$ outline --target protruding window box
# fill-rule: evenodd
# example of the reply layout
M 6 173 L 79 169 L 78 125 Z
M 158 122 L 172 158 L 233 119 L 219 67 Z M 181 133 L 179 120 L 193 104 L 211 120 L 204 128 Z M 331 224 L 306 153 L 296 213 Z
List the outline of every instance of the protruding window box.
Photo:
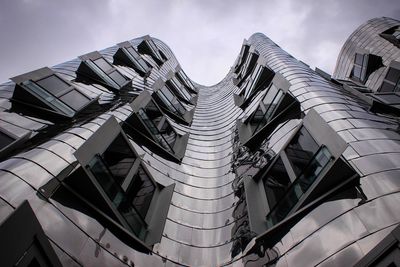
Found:
M 379 92 L 400 92 L 400 62 L 395 61 L 391 61 L 388 67 L 388 70 L 379 90 Z
M 244 65 L 245 61 L 247 58 L 249 53 L 250 47 L 250 46 L 245 38 L 240 52 L 239 55 L 237 62 L 235 65 L 234 69 L 234 73 L 236 74 L 240 73 L 241 70 L 243 65 Z
M 198 91 L 192 82 L 186 74 L 182 69 L 180 65 L 178 64 L 175 69 L 175 75 L 181 84 L 185 85 L 188 90 L 193 94 L 198 94 Z
M 395 46 L 399 48 L 400 48 L 400 26 L 394 26 L 385 31 L 378 35 L 390 42 Z
M 131 104 L 133 112 L 126 120 L 123 124 L 124 129 L 136 142 L 144 144 L 161 156 L 165 157 L 176 162 L 180 162 L 185 153 L 189 135 L 187 134 L 182 135 L 177 133 L 169 122 L 167 118 L 147 91 L 143 91 Z
M 34 111 L 40 116 L 44 116 L 47 118 L 72 118 L 91 104 L 98 101 L 96 100 L 99 98 L 91 99 L 79 91 L 69 82 L 62 78 L 49 68 L 45 67 L 10 79 L 16 83 L 12 101 L 23 108 L 27 107 L 30 111 Z
M 101 84 L 105 86 L 114 92 L 119 92 L 120 90 L 131 86 L 131 81 L 123 75 L 115 68 L 114 68 L 99 52 L 95 51 L 79 57 L 82 61 L 77 71 L 77 80 L 91 83 L 93 81 L 97 83 Z
M 157 64 L 160 68 L 163 64 L 163 63 L 167 61 L 167 57 L 165 56 L 163 52 L 158 49 L 153 40 L 149 35 L 147 35 L 143 37 L 143 41 L 137 46 L 138 50 L 138 52 L 142 54 L 146 54 L 152 57 L 152 58 Z
M 293 216 L 303 216 L 318 204 L 325 197 L 331 194 L 333 189 L 338 190 L 348 183 L 359 179 L 358 174 L 340 157 L 347 147 L 347 143 L 313 110 L 310 110 L 291 138 L 281 151 L 268 166 L 253 177 L 245 177 L 244 183 L 251 230 L 259 235 L 258 239 L 265 239 L 278 240 L 275 228 L 279 227 L 287 221 L 293 222 Z M 291 227 L 281 228 L 278 235 Z M 269 231 L 273 234 L 268 235 Z
M 257 64 L 259 58 L 259 54 L 255 49 L 255 47 L 251 46 L 242 66 L 241 70 L 237 73 L 236 77 L 233 81 L 233 83 L 239 87 L 242 87 L 242 85 L 252 73 Z
M 74 154 L 81 166 L 66 177 L 61 177 L 41 188 L 43 195 L 57 199 L 61 197 L 56 191 L 65 196 L 65 192 L 61 192 L 58 183 L 63 184 L 63 190 L 67 189 L 68 193 L 73 195 L 70 199 L 76 198 L 87 206 L 100 222 L 104 222 L 105 226 L 121 240 L 140 251 L 150 253 L 153 244 L 160 242 L 173 192 L 174 184 L 165 187 L 155 181 L 140 157 L 135 151 L 114 117 L 110 117 Z M 82 208 L 81 203 L 78 207 Z
M 266 65 L 266 60 L 262 57 L 260 57 L 257 62 L 256 66 L 251 74 L 251 76 L 246 79 L 244 83 L 240 86 L 242 89 L 239 94 L 234 94 L 234 101 L 236 105 L 244 109 L 249 105 L 254 97 L 259 91 L 263 90 L 269 86 L 274 77 L 275 73 L 270 69 Z
M 3 240 L 0 251 L 1 263 L 2 266 L 30 267 L 39 266 L 44 267 L 46 266 L 61 267 L 62 265 L 49 241 L 28 201 L 26 200 L 0 224 L 0 239 Z
M 114 55 L 114 64 L 127 66 L 133 68 L 137 72 L 138 72 L 140 76 L 144 77 L 148 77 L 149 76 L 151 72 L 151 68 L 143 59 L 138 52 L 134 49 L 129 41 L 128 41 L 117 44 L 119 48 L 117 51 Z
M 21 136 L 18 136 L 6 130 L 7 129 L 0 128 L 0 160 L 2 159 L 11 152 L 17 148 L 22 146 L 30 137 L 32 132 L 30 131 Z M 1 112 L 0 115 L 1 117 Z
M 182 101 L 186 103 L 191 105 L 195 105 L 197 101 L 197 93 L 192 93 L 181 83 L 179 81 L 176 77 L 176 73 L 172 72 L 174 71 L 170 71 L 167 73 L 165 85 Z
M 383 67 L 382 58 L 378 56 L 371 54 L 369 54 L 369 52 L 365 50 L 358 50 L 357 54 L 355 52 L 353 67 L 350 74 L 350 78 L 354 81 L 358 82 L 362 84 L 365 84 L 370 74 L 372 73 L 381 67 Z
M 194 107 L 188 110 L 188 105 L 184 106 L 181 102 L 177 97 L 173 91 L 166 87 L 164 82 L 160 77 L 153 85 L 153 92 L 152 96 L 162 110 L 169 116 L 173 119 L 178 122 L 186 125 L 190 125 L 195 111 Z
M 372 100 L 372 104 L 370 108 L 370 111 L 377 113 L 391 114 L 396 116 L 400 116 L 400 93 L 390 92 L 388 93 L 379 93 L 371 94 L 370 96 Z
M 237 127 L 239 134 L 239 139 L 242 144 L 252 149 L 256 149 L 265 138 L 281 123 L 286 120 L 297 118 L 300 118 L 301 114 L 300 104 L 289 92 L 290 83 L 282 76 L 278 73 L 277 73 L 265 94 L 262 98 L 256 110 L 246 118 L 237 120 Z

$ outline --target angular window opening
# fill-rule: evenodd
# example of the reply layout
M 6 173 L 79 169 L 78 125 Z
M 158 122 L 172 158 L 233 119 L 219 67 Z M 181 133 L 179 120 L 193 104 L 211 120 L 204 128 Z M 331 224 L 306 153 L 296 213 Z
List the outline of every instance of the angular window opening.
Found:
M 395 46 L 399 48 L 400 48 L 400 26 L 395 26 L 381 33 L 380 36 L 390 42 Z
M 77 71 L 76 71 L 78 78 L 84 80 L 87 78 L 94 81 L 104 85 L 114 91 L 118 91 L 130 84 L 130 80 L 123 75 L 108 62 L 102 56 L 99 52 L 96 51 L 79 57 L 82 61 Z
M 37 266 L 43 267 L 48 266 L 61 267 L 62 265 L 50 242 L 29 203 L 26 199 L 22 204 L 13 211 L 0 225 L 0 236 L 1 240 L 6 240 L 0 250 L 0 254 L 2 266 L 36 267 Z
M 354 80 L 363 84 L 368 80 L 369 75 L 378 69 L 383 66 L 382 59 L 381 57 L 371 54 L 366 54 L 356 53 L 354 57 L 353 69 L 352 70 L 350 74 L 350 78 Z
M 43 68 L 38 70 L 15 77 L 11 78 L 16 84 L 15 90 L 13 96 L 13 101 L 32 108 L 41 112 L 37 114 L 42 114 L 51 115 L 56 115 L 69 118 L 73 117 L 87 106 L 98 99 L 91 99 L 79 91 L 71 84 L 60 77 L 48 68 Z
M 51 187 L 50 183 L 42 188 L 40 192 L 49 192 L 44 196 L 51 197 L 60 188 L 64 188 L 62 194 L 73 194 L 78 201 L 85 202 L 88 209 L 81 209 L 90 216 L 95 216 L 98 221 L 105 224 L 107 228 L 124 239 L 127 238 L 137 246 L 149 253 L 153 244 L 160 242 L 173 191 L 174 185 L 166 187 L 159 184 L 152 178 L 150 173 L 130 143 L 114 117 L 110 117 L 74 154 L 81 166 L 72 170 L 66 171 L 64 177 L 57 177 Z M 62 197 L 62 202 L 69 198 Z M 74 205 L 71 201 L 68 206 Z
M 167 59 L 165 55 L 158 49 L 153 40 L 149 35 L 145 36 L 144 36 L 143 40 L 138 46 L 138 52 L 142 54 L 146 54 L 151 56 L 158 66 L 161 66 Z
M 189 109 L 187 104 L 185 107 L 181 102 L 180 98 L 177 97 L 175 92 L 173 92 L 170 88 L 166 86 L 162 79 L 158 79 L 153 85 L 153 90 L 154 92 L 152 96 L 157 103 L 163 111 L 176 121 L 177 121 L 186 125 L 190 125 L 194 112 L 194 108 Z
M 122 124 L 127 133 L 134 139 L 149 146 L 149 148 L 154 150 L 162 156 L 165 156 L 170 159 L 180 162 L 185 152 L 188 138 L 188 134 L 182 135 L 178 134 L 169 122 L 167 118 L 148 92 L 143 92 L 138 98 L 133 101 L 131 105 L 134 111 L 130 117 Z
M 271 83 L 275 75 L 275 73 L 265 65 L 266 63 L 264 58 L 258 58 L 257 64 L 249 77 L 239 82 L 238 86 L 242 89 L 238 95 L 234 95 L 235 104 L 243 109 L 244 109 L 250 104 L 252 99 L 261 91 L 268 87 Z
M 327 148 L 323 146 L 313 155 L 309 161 L 309 164 L 302 166 L 301 175 L 297 177 L 295 181 L 291 184 L 289 189 L 286 192 L 284 196 L 281 196 L 281 198 L 277 204 L 273 206 L 270 212 L 266 218 L 268 227 L 271 227 L 284 219 L 307 191 L 318 177 L 322 170 L 328 166 L 328 165 L 333 159 L 331 154 Z M 309 155 L 309 153 L 305 153 Z
M 237 128 L 239 132 L 239 138 L 242 144 L 254 150 L 260 142 L 265 139 L 279 123 L 289 119 L 298 118 L 301 116 L 300 104 L 289 92 L 290 83 L 287 82 L 284 77 L 279 74 L 275 74 L 274 78 L 267 89 L 263 91 L 264 95 L 261 99 L 256 109 L 249 116 L 237 121 Z
M 381 92 L 400 92 L 400 63 L 398 62 L 393 61 L 390 65 L 387 72 L 385 77 L 379 90 Z
M 125 65 L 126 66 L 131 67 L 143 77 L 147 77 L 149 76 L 151 72 L 151 68 L 143 59 L 139 54 L 132 46 L 130 42 L 127 41 L 122 43 L 118 44 L 119 48 L 117 51 L 114 55 L 114 63 L 117 64 Z
M 176 75 L 174 72 L 170 71 L 167 75 L 167 81 L 165 82 L 165 86 L 169 89 L 182 101 L 188 104 L 195 104 L 197 97 L 194 97 L 190 92 L 188 88 L 187 88 L 181 83 L 179 81 L 176 77 Z
M 347 147 L 347 143 L 322 119 L 318 113 L 311 109 L 287 142 L 273 160 L 263 168 L 255 175 L 243 178 L 251 230 L 259 234 L 271 228 L 321 197 L 334 187 L 353 179 L 357 174 L 346 162 L 341 156 Z
M 0 160 L 1 160 L 7 156 L 11 152 L 16 149 L 20 147 L 22 147 L 26 140 L 28 140 L 31 135 L 31 131 L 29 131 L 21 136 L 17 136 L 14 134 L 0 127 Z
M 180 65 L 178 65 L 175 70 L 175 76 L 181 84 L 183 84 L 192 94 L 196 94 L 199 92 L 197 92 L 195 87 L 191 80 L 189 78 L 186 74 L 181 68 Z
M 245 39 L 243 46 L 242 44 L 241 52 L 240 50 L 238 61 L 235 67 L 235 69 L 234 73 L 239 74 L 241 70 L 248 56 L 250 48 L 250 46 L 245 44 L 246 40 Z

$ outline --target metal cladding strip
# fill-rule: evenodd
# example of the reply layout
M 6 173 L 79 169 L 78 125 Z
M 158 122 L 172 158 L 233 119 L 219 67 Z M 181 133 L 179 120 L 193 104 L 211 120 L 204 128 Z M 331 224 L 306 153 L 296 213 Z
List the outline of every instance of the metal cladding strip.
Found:
M 139 252 L 128 246 L 94 218 L 78 210 L 51 199 L 45 200 L 38 189 L 77 161 L 73 153 L 112 115 L 119 123 L 125 120 L 133 110 L 121 98 L 99 84 L 85 84 L 74 80 L 80 61 L 76 59 L 51 68 L 64 78 L 71 81 L 79 90 L 89 96 L 100 96 L 100 102 L 108 107 L 75 124 L 57 124 L 14 113 L 10 109 L 14 83 L 0 85 L 0 101 L 4 116 L 0 115 L 0 126 L 22 132 L 29 130 L 41 134 L 48 129 L 52 130 L 46 138 L 37 140 L 0 163 L 0 197 L 4 207 L 1 214 L 0 221 L 27 198 L 63 265 L 106 266 L 217 266 L 225 265 L 240 266 L 253 263 L 256 267 L 269 262 L 266 256 L 251 254 L 250 258 L 240 253 L 232 259 L 233 247 L 242 241 L 242 236 L 236 234 L 238 227 L 246 218 L 246 213 L 239 216 L 235 213 L 238 206 L 243 205 L 242 200 L 235 196 L 232 185 L 237 177 L 233 171 L 233 167 L 238 149 L 236 141 L 236 120 L 248 115 L 257 107 L 261 94 L 254 98 L 247 111 L 236 107 L 233 95 L 241 90 L 233 83 L 233 68 L 219 84 L 207 87 L 193 83 L 199 92 L 191 127 L 171 122 L 178 132 L 190 134 L 185 155 L 180 164 L 169 161 L 146 148 L 130 140 L 156 181 L 165 186 L 176 183 L 160 243 L 155 244 L 151 255 Z M 336 84 L 323 78 L 304 64 L 291 56 L 261 33 L 250 36 L 247 44 L 253 47 L 265 61 L 267 66 L 290 82 L 289 90 L 301 105 L 301 109 L 306 115 L 312 108 L 349 145 L 341 157 L 360 174 L 360 187 L 367 200 L 362 201 L 358 198 L 344 196 L 321 204 L 292 226 L 270 251 L 275 252 L 273 260 L 277 266 L 308 266 L 355 262 L 373 248 L 400 220 L 398 209 L 400 205 L 400 138 L 397 121 L 391 117 L 379 116 L 368 111 L 368 104 L 348 92 Z M 335 78 L 347 78 L 355 50 L 353 42 L 367 39 L 373 34 L 371 41 L 375 40 L 377 32 L 386 30 L 399 22 L 386 18 L 370 20 L 353 33 L 343 48 L 335 72 Z M 159 40 L 153 38 L 154 43 L 168 59 L 160 68 L 148 54 L 142 57 L 153 66 L 150 76 L 145 80 L 129 67 L 114 66 L 132 81 L 135 89 L 152 91 L 151 86 L 160 77 L 165 79 L 169 71 L 174 71 L 179 64 L 169 47 Z M 301 121 L 291 120 L 282 124 L 268 138 L 268 143 L 277 154 Z M 99 52 L 110 62 L 118 46 L 113 46 Z M 383 78 L 385 71 L 381 70 L 367 84 L 376 87 Z M 129 41 L 136 48 L 146 36 Z

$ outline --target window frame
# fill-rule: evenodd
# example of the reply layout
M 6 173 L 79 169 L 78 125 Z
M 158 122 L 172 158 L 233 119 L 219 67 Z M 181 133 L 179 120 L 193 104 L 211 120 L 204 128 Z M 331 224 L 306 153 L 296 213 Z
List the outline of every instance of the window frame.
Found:
M 117 92 L 121 90 L 130 86 L 132 81 L 122 74 L 118 69 L 114 67 L 112 63 L 108 62 L 98 51 L 95 51 L 90 53 L 80 56 L 81 62 L 76 72 L 78 79 L 82 78 L 83 80 L 87 80 L 84 78 L 89 78 L 90 80 L 105 86 L 111 90 Z M 101 59 L 102 59 L 110 65 L 110 69 L 104 70 L 95 63 L 95 61 Z M 116 73 L 126 80 L 120 85 L 115 79 L 110 76 L 111 74 Z
M 150 75 L 151 71 L 151 66 L 144 61 L 144 60 L 132 45 L 129 41 L 128 41 L 117 44 L 119 48 L 116 52 L 113 57 L 114 61 L 114 64 L 118 64 L 125 65 L 129 67 L 131 67 L 143 77 L 147 77 Z M 132 49 L 133 53 L 129 50 Z
M 123 123 L 123 127 L 128 133 L 133 132 L 129 135 L 139 142 L 141 142 L 149 146 L 154 151 L 160 155 L 177 163 L 180 163 L 185 153 L 189 135 L 188 133 L 183 134 L 179 134 L 168 119 L 166 115 L 149 92 L 144 91 L 130 104 L 132 108 L 133 112 Z M 146 108 L 150 103 L 161 113 L 161 119 L 156 126 L 153 121 L 153 128 L 157 129 L 161 137 L 169 146 L 170 150 L 161 144 L 154 136 L 152 132 L 143 120 L 139 114 L 142 111 Z M 172 148 L 171 145 L 161 132 L 165 125 L 174 132 L 175 140 Z M 136 123 L 139 123 L 140 128 Z M 132 126 L 136 124 L 136 127 Z
M 49 115 L 66 118 L 72 118 L 88 106 L 97 101 L 99 97 L 92 99 L 88 96 L 79 90 L 70 82 L 61 77 L 61 76 L 49 68 L 45 67 L 40 69 L 11 78 L 16 84 L 12 100 L 41 111 L 45 111 Z M 41 81 L 49 78 L 54 77 L 66 85 L 67 88 L 60 92 L 55 93 L 44 87 L 44 86 L 38 83 Z M 77 108 L 61 98 L 73 92 L 80 95 L 87 100 L 84 104 Z M 46 107 L 36 105 L 27 101 L 32 96 L 43 105 Z
M 111 211 L 116 220 L 108 216 L 91 202 L 86 200 L 84 196 L 81 196 L 73 190 L 66 186 L 67 189 L 76 195 L 103 216 L 107 220 L 117 225 L 118 233 L 123 235 L 124 237 L 128 236 L 142 251 L 151 252 L 151 246 L 156 243 L 160 242 L 175 184 L 172 184 L 166 187 L 156 182 L 150 171 L 144 163 L 141 157 L 137 152 L 115 118 L 111 116 L 101 125 L 99 129 L 88 138 L 73 154 L 77 159 L 79 164 L 97 193 L 101 195 L 102 199 Z M 124 139 L 130 150 L 136 158 L 129 171 L 125 179 L 131 179 L 128 177 L 135 177 L 140 167 L 154 186 L 155 190 L 151 200 L 144 219 L 145 227 L 140 235 L 135 234 L 115 205 L 107 194 L 94 174 L 88 166 L 92 160 L 105 152 L 116 139 L 121 136 Z M 64 184 L 71 170 L 69 169 L 66 173 L 67 177 L 59 177 L 52 182 L 56 185 L 51 185 L 52 191 L 45 197 L 51 197 L 57 189 L 59 184 Z

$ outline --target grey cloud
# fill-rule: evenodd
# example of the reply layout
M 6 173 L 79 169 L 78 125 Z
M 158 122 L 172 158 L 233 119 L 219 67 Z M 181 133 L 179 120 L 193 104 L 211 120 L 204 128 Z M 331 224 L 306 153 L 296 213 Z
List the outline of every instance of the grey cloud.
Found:
M 113 0 L 66 1 L 56 0 L 5 0 L 0 3 L 0 30 L 2 37 L 0 43 L 0 80 L 3 81 L 12 76 L 44 66 L 50 66 L 70 59 L 87 52 L 104 48 L 118 42 L 149 34 L 167 42 L 190 77 L 202 84 L 214 84 L 224 77 L 238 54 L 243 39 L 248 37 L 255 32 L 263 32 L 294 56 L 312 66 L 317 66 L 329 72 L 333 70 L 336 58 L 343 43 L 353 30 L 369 18 L 381 16 L 400 18 L 400 8 L 397 1 L 391 0 L 374 1 L 366 0 L 347 1 L 343 0 L 332 1 L 294 0 L 269 1 L 255 0 L 243 1 L 223 0 L 219 1 L 209 0 L 197 1 L 193 0 L 147 1 Z

